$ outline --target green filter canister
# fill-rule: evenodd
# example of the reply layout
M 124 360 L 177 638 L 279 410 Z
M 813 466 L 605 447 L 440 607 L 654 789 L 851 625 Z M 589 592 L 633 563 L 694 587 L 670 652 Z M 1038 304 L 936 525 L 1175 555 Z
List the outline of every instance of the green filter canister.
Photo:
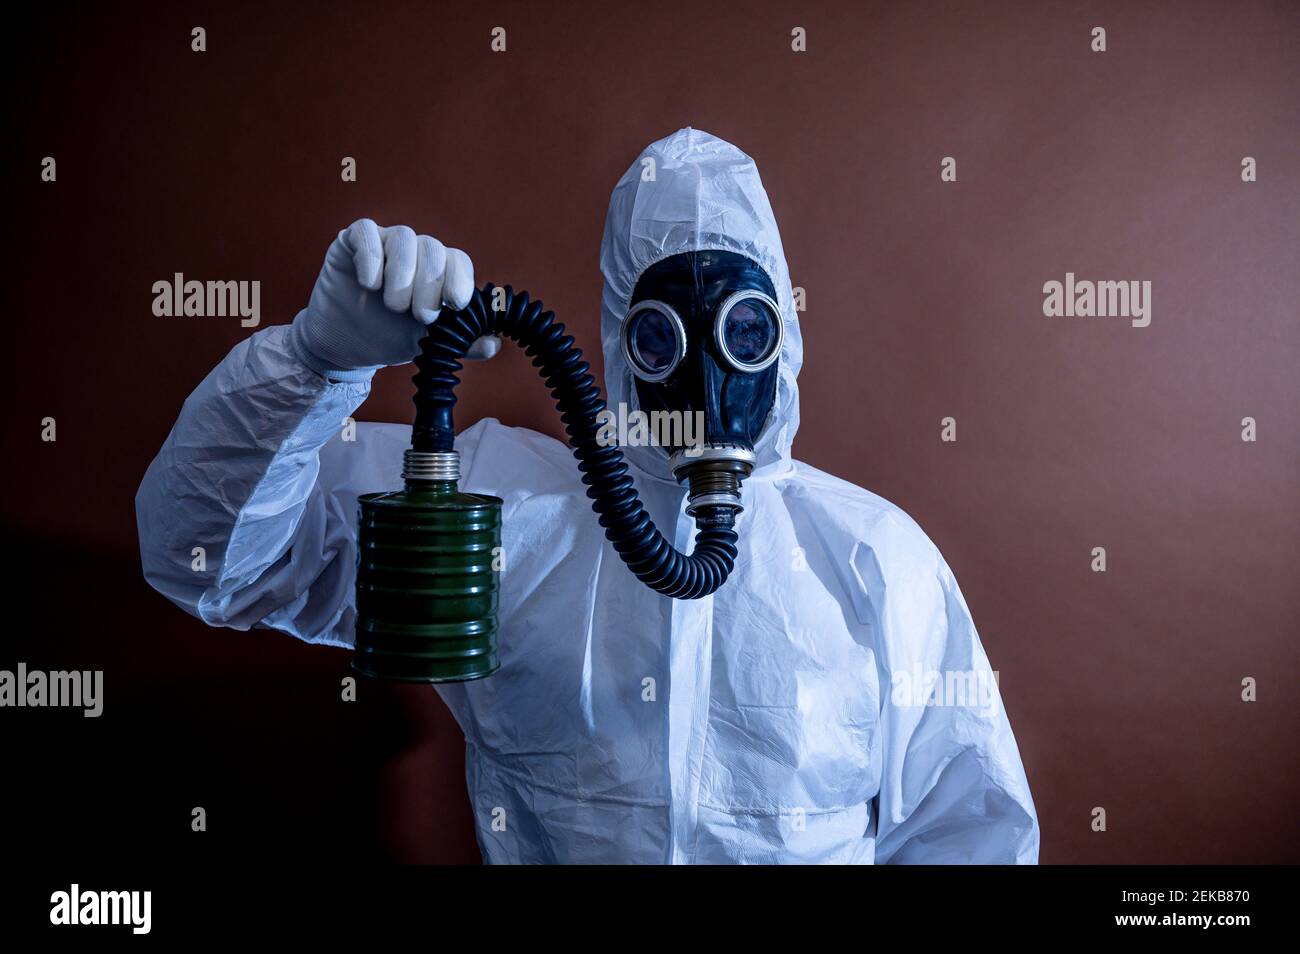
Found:
M 430 683 L 466 681 L 488 676 L 498 668 L 498 613 L 502 499 L 458 492 L 456 480 L 407 480 L 404 490 L 364 495 L 359 498 L 358 561 L 356 579 L 356 642 L 353 668 L 364 675 L 388 680 Z

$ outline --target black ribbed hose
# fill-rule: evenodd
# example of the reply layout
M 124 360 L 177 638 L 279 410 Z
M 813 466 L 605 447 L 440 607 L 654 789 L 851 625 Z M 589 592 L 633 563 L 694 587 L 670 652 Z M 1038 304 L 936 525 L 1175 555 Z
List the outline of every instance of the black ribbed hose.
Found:
M 581 353 L 554 315 L 523 292 L 516 294 L 510 286 L 498 290 L 490 284 L 475 292 L 465 310 L 444 310 L 421 343 L 421 354 L 415 358 L 416 410 L 412 446 L 415 451 L 450 451 L 454 449 L 453 411 L 461 361 L 475 340 L 484 335 L 502 335 L 522 346 L 544 378 L 560 413 L 592 505 L 606 536 L 635 576 L 655 591 L 680 599 L 695 599 L 711 594 L 727 580 L 737 555 L 734 511 L 728 507 L 703 507 L 696 516 L 697 532 L 693 553 L 686 555 L 674 548 L 657 529 L 639 500 L 620 447 L 599 444 L 597 415 L 607 407 Z M 501 298 L 499 311 L 489 307 L 494 294 Z

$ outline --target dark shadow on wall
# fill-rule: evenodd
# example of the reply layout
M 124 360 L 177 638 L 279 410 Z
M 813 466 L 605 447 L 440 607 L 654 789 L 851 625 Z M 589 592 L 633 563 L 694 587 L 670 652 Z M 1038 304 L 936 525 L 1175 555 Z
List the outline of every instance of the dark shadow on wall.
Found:
M 8 636 L 0 658 L 0 669 L 104 669 L 103 714 L 92 719 L 73 709 L 11 709 L 4 711 L 6 781 L 0 788 L 8 851 L 91 859 L 169 858 L 186 863 L 320 860 L 333 866 L 352 861 L 479 863 L 465 786 L 463 734 L 433 689 L 358 681 L 356 702 L 342 702 L 342 680 L 350 675 L 347 651 L 307 645 L 277 632 L 209 629 L 149 589 L 133 561 L 5 534 L 12 552 L 24 555 L 7 573 Z M 206 832 L 191 831 L 193 808 L 206 810 Z

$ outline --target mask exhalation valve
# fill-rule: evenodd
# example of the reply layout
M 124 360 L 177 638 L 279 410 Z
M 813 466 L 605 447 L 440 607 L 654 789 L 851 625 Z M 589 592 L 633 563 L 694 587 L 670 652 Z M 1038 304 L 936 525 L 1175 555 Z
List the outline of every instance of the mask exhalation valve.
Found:
M 679 451 L 670 456 L 669 465 L 675 478 L 688 486 L 686 513 L 700 521 L 734 523 L 734 517 L 744 509 L 741 498 L 741 484 L 753 471 L 755 454 L 746 448 L 733 445 L 708 445 L 703 447 Z

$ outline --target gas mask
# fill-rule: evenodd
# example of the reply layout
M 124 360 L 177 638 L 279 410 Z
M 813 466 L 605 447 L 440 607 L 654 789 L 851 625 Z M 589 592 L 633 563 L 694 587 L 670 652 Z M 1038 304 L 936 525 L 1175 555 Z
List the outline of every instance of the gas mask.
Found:
M 752 260 L 735 252 L 706 250 L 675 255 L 649 266 L 637 282 L 621 332 L 623 352 L 633 372 L 639 409 L 651 417 L 667 414 L 669 419 L 691 416 L 693 420 L 655 432 L 672 436 L 665 447 L 675 479 L 688 485 L 687 513 L 694 516 L 704 508 L 727 507 L 738 513 L 741 508 L 740 484 L 753 471 L 755 446 L 769 418 L 775 401 L 783 328 L 774 287 L 765 272 Z

